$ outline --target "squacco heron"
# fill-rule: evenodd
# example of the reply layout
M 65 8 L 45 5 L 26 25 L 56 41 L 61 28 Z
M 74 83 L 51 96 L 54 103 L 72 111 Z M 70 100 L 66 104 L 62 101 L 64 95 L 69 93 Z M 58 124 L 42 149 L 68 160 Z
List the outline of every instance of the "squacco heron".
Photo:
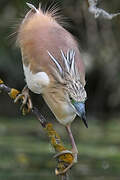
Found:
M 69 135 L 72 147 L 71 151 L 76 157 L 78 152 L 71 130 L 71 124 L 77 114 L 82 119 L 86 127 L 88 127 L 87 125 L 85 111 L 85 103 L 87 95 L 85 89 L 85 71 L 84 64 L 81 58 L 80 52 L 76 41 L 72 35 L 59 24 L 59 18 L 56 14 L 57 10 L 53 8 L 43 12 L 40 6 L 37 10 L 32 4 L 26 3 L 30 7 L 30 11 L 26 15 L 19 27 L 18 32 L 18 36 L 17 41 L 19 46 L 21 50 L 23 66 L 25 77 L 26 82 L 29 89 L 34 93 L 42 95 L 46 103 L 49 107 L 55 116 L 59 123 L 65 126 Z

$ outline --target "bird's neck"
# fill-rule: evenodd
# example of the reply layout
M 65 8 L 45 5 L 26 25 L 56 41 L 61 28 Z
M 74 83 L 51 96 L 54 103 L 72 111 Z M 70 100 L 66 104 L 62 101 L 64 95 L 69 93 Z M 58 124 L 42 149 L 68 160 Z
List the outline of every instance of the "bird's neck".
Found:
M 43 97 L 45 101 L 48 105 L 51 110 L 57 119 L 61 124 L 65 125 L 72 122 L 75 117 L 75 114 L 73 109 L 69 103 L 70 102 L 67 102 L 66 96 L 64 91 L 63 89 L 59 87 L 59 89 L 55 88 L 53 88 L 46 91 L 48 92 L 44 92 Z
M 48 88 L 46 88 L 48 89 L 44 91 L 43 96 L 44 99 L 49 106 L 55 108 L 55 109 L 61 105 L 59 104 L 64 104 L 62 103 L 66 102 L 66 97 L 65 96 L 64 89 L 60 86 L 54 85 L 56 86 L 52 86 Z

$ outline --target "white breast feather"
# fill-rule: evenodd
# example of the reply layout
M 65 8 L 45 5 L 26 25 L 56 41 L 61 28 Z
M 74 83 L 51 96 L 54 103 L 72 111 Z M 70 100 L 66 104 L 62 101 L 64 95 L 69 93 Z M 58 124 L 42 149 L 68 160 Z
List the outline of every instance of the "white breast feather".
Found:
M 75 110 L 74 112 L 74 109 L 71 107 L 72 106 L 67 103 L 61 105 L 63 110 L 62 110 L 61 114 L 62 112 L 67 115 L 62 119 L 58 119 L 60 118 L 58 116 L 57 119 L 61 124 L 66 125 L 72 123 L 73 119 L 74 120 L 76 116 Z
M 30 90 L 35 93 L 39 94 L 43 93 L 45 87 L 49 85 L 50 81 L 49 77 L 48 77 L 47 73 L 43 72 L 39 72 L 35 74 L 34 74 L 30 71 L 30 67 L 28 66 L 27 68 L 24 64 L 23 66 L 24 72 L 27 85 Z

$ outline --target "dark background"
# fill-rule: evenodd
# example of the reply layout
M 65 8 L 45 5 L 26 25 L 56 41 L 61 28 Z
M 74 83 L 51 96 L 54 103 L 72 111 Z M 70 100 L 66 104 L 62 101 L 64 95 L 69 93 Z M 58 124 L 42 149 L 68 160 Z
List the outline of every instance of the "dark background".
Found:
M 76 138 L 79 149 L 81 155 L 80 162 L 74 169 L 73 177 L 81 177 L 86 180 L 101 180 L 105 179 L 116 180 L 120 178 L 119 170 L 120 158 L 119 153 L 120 145 L 119 141 L 120 137 L 119 133 L 120 121 L 119 113 L 120 105 L 120 34 L 120 16 L 118 16 L 112 20 L 96 19 L 88 12 L 87 2 L 84 0 L 56 0 L 52 1 L 44 0 L 29 0 L 29 3 L 33 3 L 37 8 L 40 1 L 42 3 L 43 7 L 48 6 L 52 3 L 58 3 L 61 10 L 61 14 L 65 16 L 69 25 L 67 28 L 78 40 L 83 58 L 86 68 L 86 89 L 88 96 L 86 104 L 87 116 L 89 126 L 89 130 L 86 130 L 80 120 L 73 122 L 73 132 L 80 135 Z M 27 116 L 27 120 L 23 119 L 19 110 L 19 105 L 15 105 L 6 94 L 0 94 L 0 117 L 1 121 L 0 126 L 0 142 L 1 149 L 0 154 L 1 158 L 0 167 L 2 179 L 12 179 L 16 178 L 25 179 L 36 179 L 42 176 L 48 178 L 56 164 L 51 164 L 51 154 L 48 158 L 49 150 L 47 144 L 48 142 L 38 124 L 38 122 L 34 121 L 31 116 Z M 0 76 L 10 87 L 14 87 L 21 90 L 25 86 L 20 50 L 15 46 L 17 31 L 17 27 L 21 20 L 29 9 L 26 4 L 26 0 L 0 0 Z M 98 6 L 111 13 L 120 12 L 120 0 L 100 0 Z M 54 117 L 44 102 L 41 96 L 31 94 L 32 96 L 33 102 L 45 116 L 49 121 Z M 64 138 L 67 144 L 66 134 L 61 126 L 56 123 L 55 127 Z M 39 149 L 42 145 L 43 151 L 41 149 L 43 159 L 41 160 L 39 153 Z M 48 148 L 45 155 L 44 154 L 45 148 Z M 39 145 L 40 139 L 43 144 Z M 18 168 L 20 170 L 21 176 L 19 175 Z M 18 173 L 16 176 L 15 174 L 15 169 Z M 42 166 L 42 171 L 38 173 Z M 31 150 L 31 145 L 33 145 L 33 149 Z M 46 156 L 46 162 L 43 161 Z M 32 170 L 33 174 L 29 175 Z M 35 146 L 38 152 L 34 149 Z

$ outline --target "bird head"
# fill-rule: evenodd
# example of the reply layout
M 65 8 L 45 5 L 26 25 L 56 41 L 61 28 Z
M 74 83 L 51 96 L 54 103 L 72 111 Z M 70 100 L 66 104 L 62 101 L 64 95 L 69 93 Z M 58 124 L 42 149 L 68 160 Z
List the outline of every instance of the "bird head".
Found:
M 70 78 L 68 82 L 67 80 L 67 86 L 66 90 L 68 95 L 67 97 L 70 104 L 73 108 L 78 116 L 80 116 L 86 127 L 88 127 L 86 119 L 85 106 L 85 102 L 87 98 L 87 95 L 84 87 L 81 83 L 80 80 L 75 80 L 71 79 L 70 81 Z
M 65 95 L 67 101 L 73 109 L 75 113 L 79 116 L 80 116 L 86 127 L 88 127 L 86 119 L 85 110 L 85 102 L 87 98 L 87 95 L 84 86 L 81 82 L 80 73 L 75 63 L 75 51 L 73 50 L 68 50 L 66 56 L 62 50 L 61 49 L 62 61 L 62 66 L 56 58 L 52 56 L 52 55 L 48 50 L 48 53 L 50 57 L 55 64 L 57 68 L 54 68 L 52 67 L 54 74 L 55 79 L 62 85 L 64 89 Z

